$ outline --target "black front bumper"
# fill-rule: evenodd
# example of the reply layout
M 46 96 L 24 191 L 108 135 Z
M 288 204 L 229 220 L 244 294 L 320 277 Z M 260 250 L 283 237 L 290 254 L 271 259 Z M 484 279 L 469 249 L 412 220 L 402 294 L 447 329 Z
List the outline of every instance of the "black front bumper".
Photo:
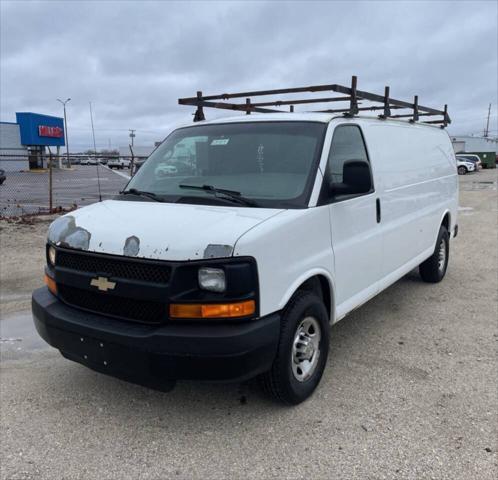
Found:
M 60 350 L 64 356 L 103 373 L 154 388 L 160 389 L 175 380 L 184 379 L 193 379 L 213 381 L 240 381 L 254 377 L 270 368 L 276 353 L 280 328 L 280 314 L 274 314 L 248 322 L 207 324 L 172 322 L 158 326 L 145 325 L 122 321 L 99 315 L 89 313 L 67 306 L 50 293 L 45 286 L 34 291 L 32 298 L 32 309 L 35 326 L 42 338 L 52 346 Z

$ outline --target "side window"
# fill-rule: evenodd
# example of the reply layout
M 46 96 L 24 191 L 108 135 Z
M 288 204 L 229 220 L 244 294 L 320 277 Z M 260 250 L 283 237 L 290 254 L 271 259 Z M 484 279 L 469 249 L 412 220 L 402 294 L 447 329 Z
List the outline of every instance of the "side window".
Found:
M 346 125 L 335 128 L 328 159 L 327 171 L 329 178 L 329 182 L 334 183 L 342 183 L 343 179 L 343 169 L 344 163 L 348 160 L 359 160 L 368 161 L 368 157 L 360 129 L 354 125 Z
M 344 173 L 344 163 L 351 160 L 358 160 L 369 163 L 369 161 L 365 145 L 361 131 L 359 127 L 355 125 L 343 125 L 336 127 L 334 132 L 329 153 L 324 182 L 325 191 L 322 190 L 322 197 L 325 202 L 331 199 L 330 188 L 331 184 L 342 184 L 345 182 Z M 370 178 L 365 181 L 373 185 L 370 172 L 366 173 Z M 346 196 L 350 198 L 351 194 Z

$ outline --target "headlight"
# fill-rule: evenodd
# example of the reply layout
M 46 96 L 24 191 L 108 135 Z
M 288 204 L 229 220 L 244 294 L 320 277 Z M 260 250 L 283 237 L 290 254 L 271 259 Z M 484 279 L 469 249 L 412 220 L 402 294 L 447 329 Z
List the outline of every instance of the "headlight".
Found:
M 49 246 L 48 251 L 48 260 L 51 267 L 55 266 L 56 258 L 56 250 L 53 246 Z
M 223 292 L 226 290 L 226 286 L 225 275 L 224 270 L 217 268 L 209 268 L 200 268 L 198 272 L 198 281 L 200 288 L 206 290 L 216 292 Z

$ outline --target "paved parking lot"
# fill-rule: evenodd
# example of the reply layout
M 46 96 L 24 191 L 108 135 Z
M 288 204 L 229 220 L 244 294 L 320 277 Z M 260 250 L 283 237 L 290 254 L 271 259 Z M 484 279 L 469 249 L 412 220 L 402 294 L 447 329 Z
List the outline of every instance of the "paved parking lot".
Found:
M 103 376 L 66 360 L 39 339 L 33 329 L 29 309 L 11 310 L 0 321 L 2 363 L 0 379 L 1 431 L 0 473 L 2 479 L 264 479 L 268 478 L 337 479 L 496 479 L 498 472 L 497 322 L 498 288 L 497 265 L 497 170 L 461 177 L 459 237 L 452 241 L 449 270 L 443 283 L 432 285 L 421 282 L 415 270 L 332 328 L 331 353 L 321 385 L 311 400 L 291 409 L 269 402 L 254 385 L 218 385 L 182 382 L 170 393 L 160 393 Z M 43 263 L 43 239 L 48 223 L 4 227 L 4 256 L 2 285 L 8 292 L 29 298 L 30 289 L 41 282 Z M 27 268 L 18 265 L 24 254 Z
M 98 201 L 99 197 L 98 188 L 99 179 L 103 199 L 109 198 L 118 193 L 127 184 L 129 169 L 118 171 L 112 170 L 105 166 L 78 165 L 69 170 L 53 169 L 53 207 L 71 208 L 73 205 L 82 206 Z M 27 171 L 25 172 L 7 172 L 7 178 L 5 182 L 0 188 L 0 215 L 10 216 L 43 212 L 47 212 L 49 207 L 49 175 L 47 171 L 41 172 Z

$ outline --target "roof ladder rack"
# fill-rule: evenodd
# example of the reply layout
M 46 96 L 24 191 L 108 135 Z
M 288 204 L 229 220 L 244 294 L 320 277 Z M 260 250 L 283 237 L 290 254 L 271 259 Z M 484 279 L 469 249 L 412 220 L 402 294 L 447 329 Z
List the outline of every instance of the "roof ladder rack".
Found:
M 321 112 L 342 114 L 346 117 L 354 117 L 364 111 L 383 111 L 378 117 L 382 119 L 397 118 L 407 118 L 412 123 L 423 123 L 439 125 L 444 128 L 451 123 L 447 105 L 441 110 L 420 105 L 418 96 L 414 96 L 413 103 L 395 99 L 390 97 L 390 87 L 386 85 L 383 95 L 357 90 L 357 77 L 353 75 L 350 87 L 335 84 L 268 90 L 228 93 L 204 96 L 199 90 L 195 97 L 180 98 L 177 103 L 197 107 L 194 116 L 194 122 L 205 120 L 204 107 L 244 112 L 248 115 L 254 112 L 261 113 L 276 113 L 284 112 L 280 107 L 289 106 L 289 111 L 294 113 L 296 105 L 311 104 L 319 104 L 335 102 L 348 102 L 349 106 L 335 109 L 317 110 Z M 340 94 L 339 96 L 327 96 L 284 99 L 273 99 L 269 101 L 255 102 L 253 97 L 289 95 L 294 95 L 304 93 L 319 93 L 321 92 L 332 92 Z M 434 119 L 420 122 L 420 117 L 437 117 L 442 115 L 442 119 Z M 393 114 L 392 110 L 410 110 L 410 113 Z M 244 104 L 229 100 L 246 98 Z M 367 105 L 361 102 L 369 102 Z

